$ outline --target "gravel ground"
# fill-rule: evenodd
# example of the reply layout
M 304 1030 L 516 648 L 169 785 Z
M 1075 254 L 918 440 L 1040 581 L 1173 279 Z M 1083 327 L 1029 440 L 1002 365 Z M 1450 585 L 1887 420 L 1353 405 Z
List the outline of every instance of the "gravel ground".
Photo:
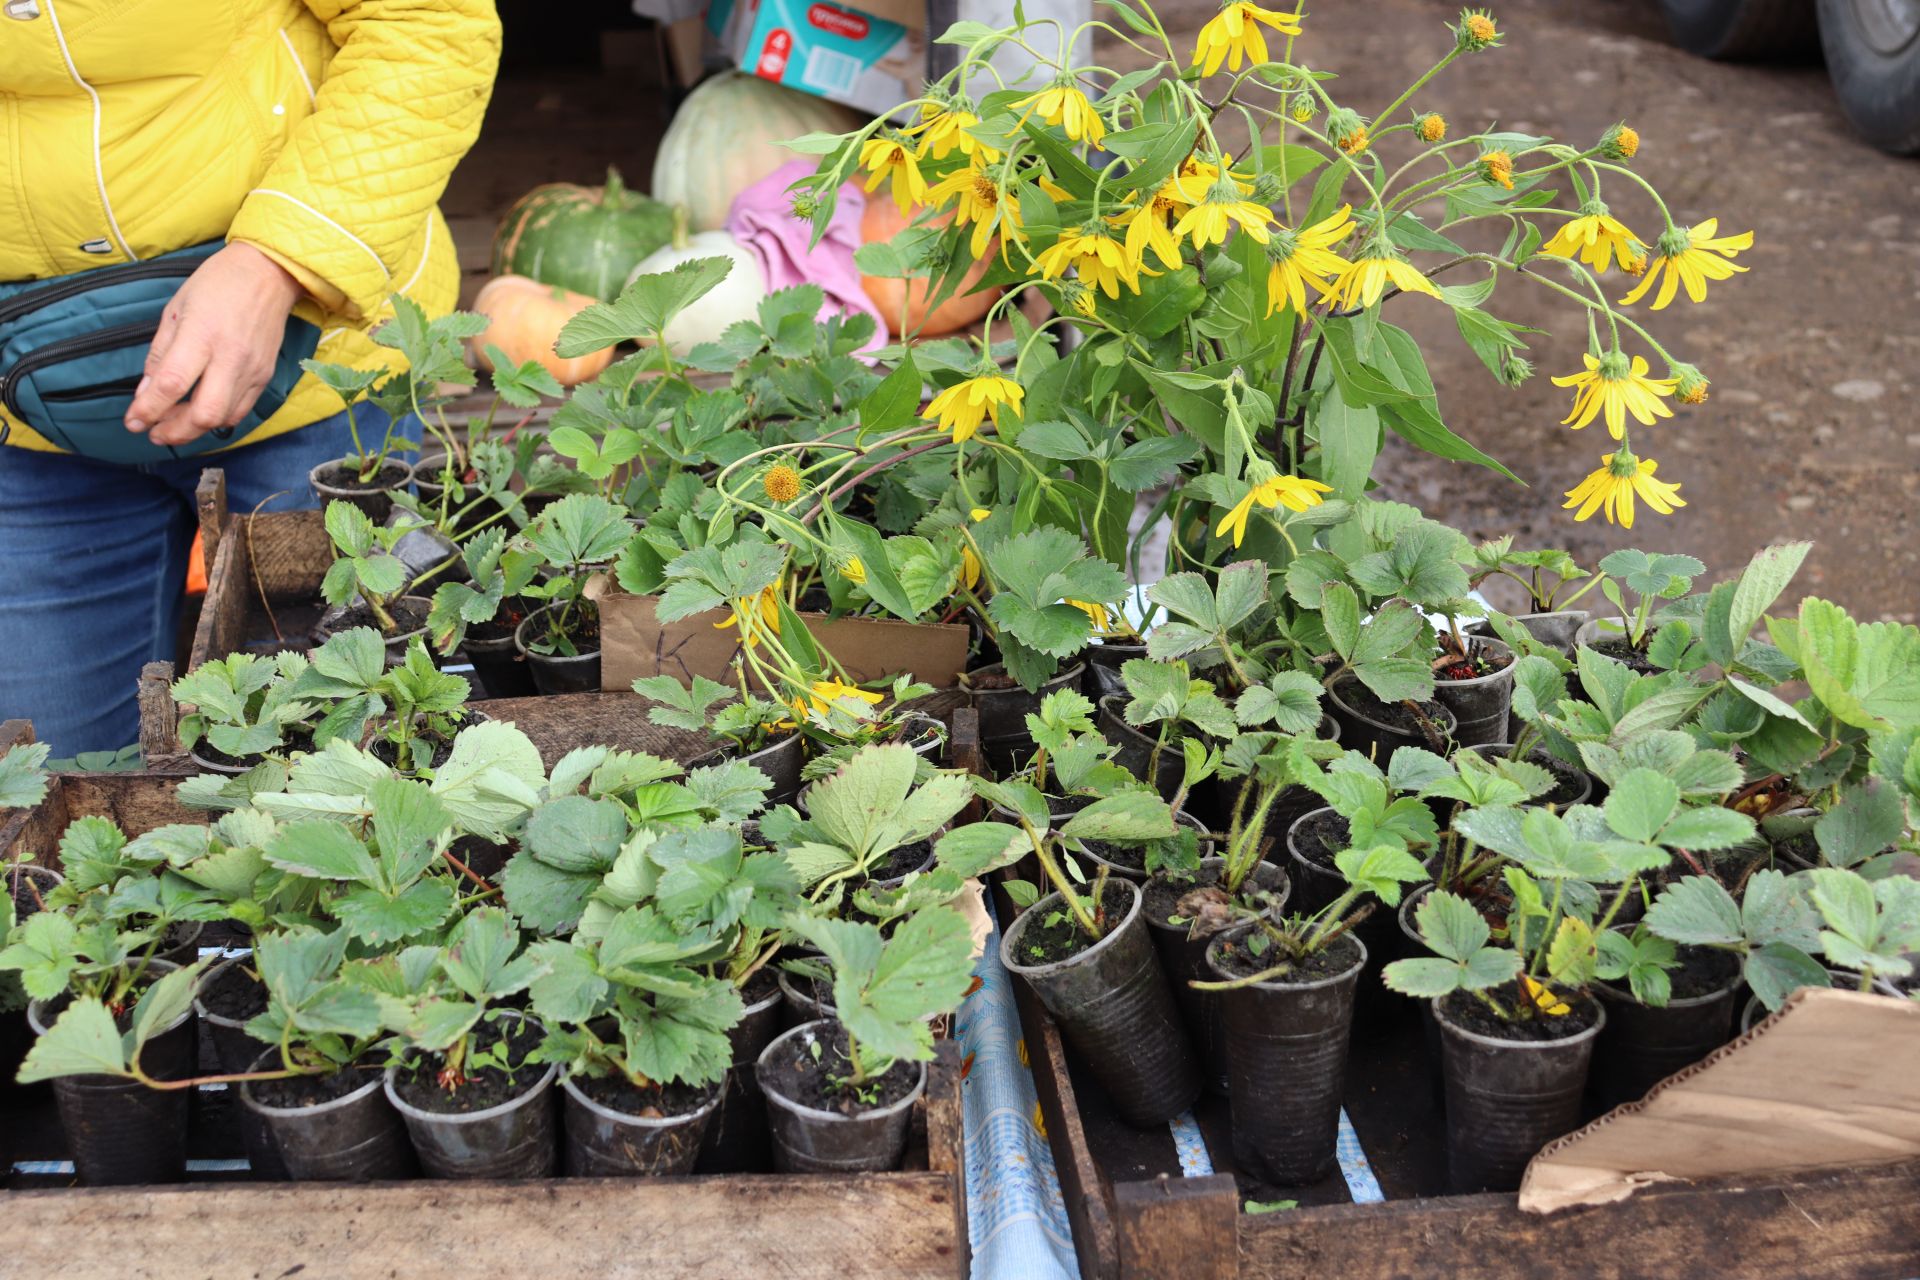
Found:
M 1458 62 L 1415 101 L 1448 117 L 1454 135 L 1491 125 L 1584 143 L 1624 118 L 1644 139 L 1636 162 L 1684 224 L 1718 215 L 1722 234 L 1753 228 L 1757 243 L 1738 260 L 1751 271 L 1713 288 L 1703 305 L 1679 300 L 1658 315 L 1636 309 L 1658 338 L 1713 379 L 1711 401 L 1633 436 L 1638 454 L 1659 458 L 1661 479 L 1680 481 L 1688 507 L 1665 519 L 1644 510 L 1631 532 L 1594 520 L 1575 525 L 1560 496 L 1596 465 L 1609 443 L 1599 424 L 1577 434 L 1559 425 L 1572 396 L 1547 378 L 1579 369 L 1585 326 L 1552 295 L 1504 280 L 1490 307 L 1503 318 L 1556 331 L 1533 339 L 1534 380 L 1513 391 L 1492 383 L 1439 304 L 1415 296 L 1389 304 L 1392 316 L 1423 342 L 1448 424 L 1530 481 L 1523 489 L 1486 470 L 1437 460 L 1393 442 L 1379 472 L 1385 495 L 1410 502 L 1479 538 L 1514 530 L 1521 545 L 1564 545 L 1586 564 L 1618 546 L 1693 553 L 1716 578 L 1736 571 L 1759 546 L 1809 536 L 1817 544 L 1794 589 L 1835 599 L 1860 615 L 1915 621 L 1920 607 L 1920 553 L 1914 509 L 1920 496 L 1920 416 L 1912 408 L 1920 365 L 1920 164 L 1879 154 L 1849 134 L 1819 66 L 1754 68 L 1707 63 L 1669 46 L 1653 0 L 1520 1 L 1494 4 L 1505 46 Z M 1371 115 L 1444 52 L 1459 5 L 1428 0 L 1325 0 L 1311 5 L 1298 57 L 1339 72 L 1335 99 Z M 1214 0 L 1163 0 L 1158 8 L 1185 53 Z M 1658 232 L 1658 212 L 1616 183 L 1607 187 L 1613 211 L 1648 240 Z M 1110 40 L 1098 51 L 1103 64 L 1124 69 L 1139 56 Z

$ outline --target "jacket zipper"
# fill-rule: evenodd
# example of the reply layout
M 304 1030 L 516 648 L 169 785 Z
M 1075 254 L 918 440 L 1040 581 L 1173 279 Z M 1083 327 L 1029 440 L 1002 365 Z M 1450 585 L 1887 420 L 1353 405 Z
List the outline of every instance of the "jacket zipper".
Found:
M 25 419 L 19 403 L 18 388 L 24 379 L 37 369 L 69 359 L 77 359 L 125 347 L 152 337 L 157 330 L 156 325 L 136 322 L 82 335 L 43 346 L 23 357 L 0 378 L 0 402 L 15 418 Z
M 99 288 L 108 287 L 129 281 L 153 278 L 184 277 L 192 274 L 205 259 L 182 260 L 168 257 L 78 273 L 71 278 L 26 291 L 0 302 L 0 325 L 36 309 Z

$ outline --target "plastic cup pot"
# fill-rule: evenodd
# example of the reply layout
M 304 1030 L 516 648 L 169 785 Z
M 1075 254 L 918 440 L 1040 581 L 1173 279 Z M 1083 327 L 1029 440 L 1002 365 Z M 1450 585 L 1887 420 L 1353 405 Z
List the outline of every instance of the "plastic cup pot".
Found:
M 723 1084 L 710 1085 L 700 1092 L 697 1104 L 688 1111 L 650 1116 L 627 1111 L 611 1098 L 590 1096 L 587 1090 L 593 1087 L 570 1076 L 560 1081 L 564 1101 L 565 1169 L 569 1176 L 657 1176 L 690 1173 L 699 1155 L 706 1130 L 724 1095 Z
M 383 1072 L 359 1072 L 349 1068 L 345 1091 L 301 1106 L 270 1103 L 261 1095 L 269 1081 L 242 1081 L 238 1090 L 243 1109 L 267 1130 L 288 1178 L 297 1181 L 367 1181 L 412 1177 L 417 1167 L 405 1122 L 386 1094 Z M 270 1048 L 251 1064 L 252 1071 L 271 1071 L 280 1067 L 280 1051 Z
M 911 1082 L 903 1095 L 882 1105 L 856 1110 L 851 1114 L 812 1106 L 797 1096 L 806 1073 L 802 1063 L 817 1067 L 820 1061 L 810 1050 L 825 1046 L 828 1055 L 836 1045 L 844 1055 L 845 1035 L 836 1020 L 823 1019 L 790 1029 L 769 1043 L 754 1067 L 765 1098 L 773 1140 L 774 1168 L 781 1172 L 881 1172 L 899 1167 L 910 1135 L 913 1105 L 924 1092 L 927 1073 L 925 1063 L 896 1062 L 888 1072 L 910 1072 Z

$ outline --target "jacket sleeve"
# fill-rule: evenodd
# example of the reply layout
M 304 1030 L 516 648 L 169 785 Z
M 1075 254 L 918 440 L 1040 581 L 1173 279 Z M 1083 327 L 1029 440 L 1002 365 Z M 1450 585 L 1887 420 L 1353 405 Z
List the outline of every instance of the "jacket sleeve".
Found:
M 242 205 L 227 238 L 255 245 L 290 271 L 322 306 L 354 319 L 371 313 L 383 303 L 403 265 L 398 259 L 416 239 L 456 165 L 477 136 L 498 63 L 501 38 L 494 0 L 303 0 L 326 25 L 338 51 L 316 89 L 313 112 L 295 126 L 286 146 Z

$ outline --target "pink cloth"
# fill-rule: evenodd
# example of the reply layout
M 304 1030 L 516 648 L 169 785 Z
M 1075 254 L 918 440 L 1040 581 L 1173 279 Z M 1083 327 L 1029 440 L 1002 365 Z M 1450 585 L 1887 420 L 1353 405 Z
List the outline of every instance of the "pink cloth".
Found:
M 859 311 L 874 318 L 876 335 L 862 350 L 877 350 L 888 341 L 888 329 L 878 308 L 866 294 L 853 255 L 862 242 L 860 229 L 867 198 L 855 183 L 843 183 L 829 225 L 817 245 L 810 247 L 811 223 L 794 217 L 789 185 L 814 171 L 815 162 L 795 159 L 739 194 L 733 202 L 725 229 L 752 252 L 763 269 L 769 291 L 804 284 L 820 286 L 827 296 L 818 318 Z

